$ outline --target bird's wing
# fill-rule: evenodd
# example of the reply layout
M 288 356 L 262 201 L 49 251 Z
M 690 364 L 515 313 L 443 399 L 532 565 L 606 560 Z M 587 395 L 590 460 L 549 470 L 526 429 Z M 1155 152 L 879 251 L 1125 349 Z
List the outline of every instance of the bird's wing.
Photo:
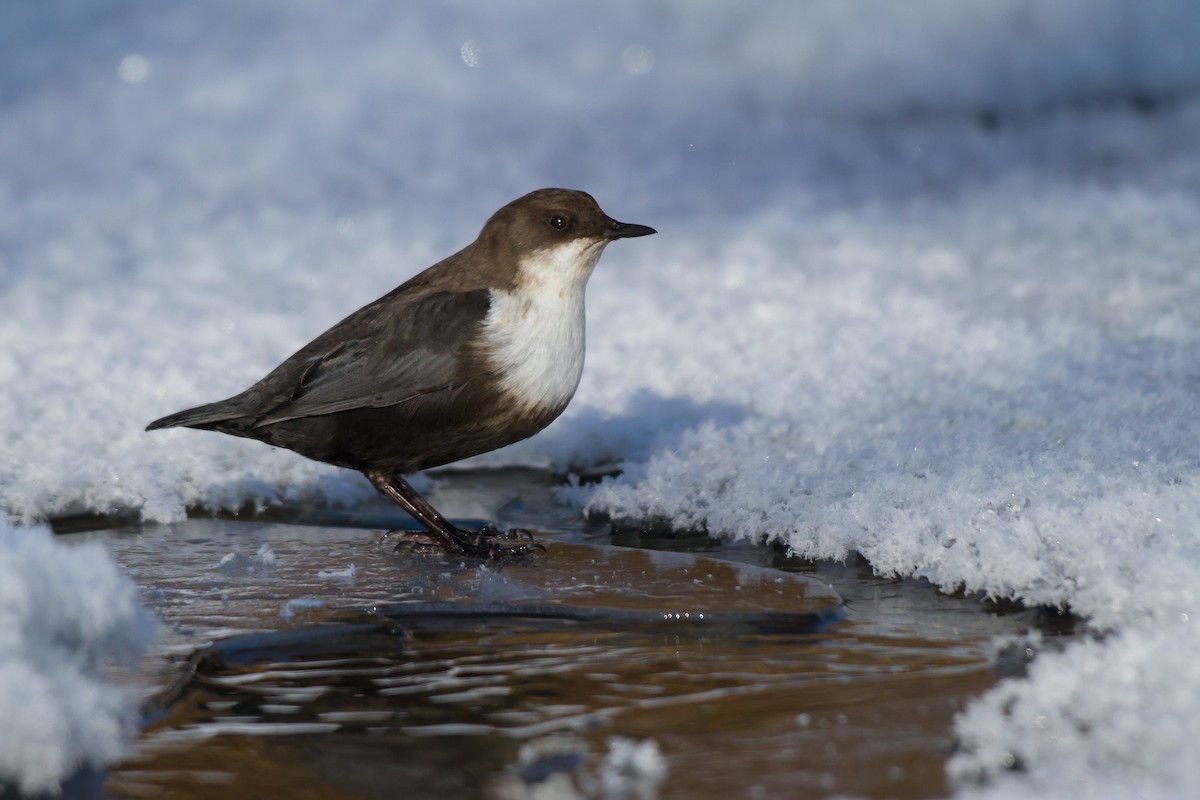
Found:
M 435 292 L 398 306 L 387 297 L 344 320 L 292 357 L 263 381 L 274 401 L 252 424 L 256 428 L 292 419 L 324 415 L 361 408 L 377 408 L 400 404 L 428 394 L 454 389 L 461 361 L 467 354 L 469 344 L 489 310 L 489 291 L 479 290 L 467 292 Z

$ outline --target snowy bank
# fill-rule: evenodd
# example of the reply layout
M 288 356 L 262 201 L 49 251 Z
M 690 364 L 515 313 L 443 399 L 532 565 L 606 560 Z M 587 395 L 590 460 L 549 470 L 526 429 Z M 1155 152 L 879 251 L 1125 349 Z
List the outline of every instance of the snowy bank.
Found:
M 1103 642 L 1084 642 L 1063 653 L 1045 653 L 1032 663 L 1028 679 L 1006 681 L 968 709 L 956 722 L 956 730 L 964 749 L 950 762 L 949 775 L 963 786 L 962 797 L 983 800 L 1038 797 L 1140 798 L 1170 800 L 1194 795 L 1196 784 L 1196 742 L 1200 740 L 1200 718 L 1193 712 L 1200 703 L 1200 632 L 1190 618 L 1156 630 L 1129 629 Z
M 136 586 L 118 569 L 107 550 L 100 544 L 63 545 L 47 529 L 13 527 L 0 520 L 0 720 L 0 786 L 14 786 L 24 793 L 58 793 L 62 783 L 83 768 L 99 769 L 127 753 L 137 722 L 137 695 L 131 689 L 114 686 L 105 673 L 105 663 L 113 658 L 132 664 L 154 635 L 155 622 L 139 603 Z

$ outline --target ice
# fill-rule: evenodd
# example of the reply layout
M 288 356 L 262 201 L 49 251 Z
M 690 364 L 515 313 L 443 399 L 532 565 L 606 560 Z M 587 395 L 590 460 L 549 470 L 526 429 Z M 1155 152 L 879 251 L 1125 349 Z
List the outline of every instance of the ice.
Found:
M 0 789 L 14 786 L 23 793 L 58 793 L 63 782 L 85 767 L 101 768 L 126 753 L 137 723 L 137 695 L 130 689 L 113 685 L 105 672 L 106 661 L 115 658 L 131 664 L 154 636 L 155 622 L 139 603 L 136 586 L 121 572 L 106 549 L 97 543 L 71 547 L 58 542 L 44 527 L 15 527 L 0 519 L 0 720 Z
M 651 800 L 658 797 L 659 786 L 668 778 L 668 767 L 655 740 L 636 741 L 621 737 L 610 737 L 608 741 L 609 749 L 601 767 L 600 773 L 604 798 L 637 798 L 641 800 Z
M 298 613 L 315 609 L 323 608 L 325 605 L 325 601 L 318 598 L 293 598 L 286 601 L 281 608 L 279 612 L 280 619 L 289 620 L 295 618 Z
M 576 4 L 549 12 L 540 4 L 405 6 L 369 1 L 338 9 L 314 2 L 153 5 L 127 0 L 94 15 L 67 1 L 7 7 L 0 31 L 0 381 L 0 510 L 25 523 L 80 510 L 179 521 L 189 506 L 229 509 L 283 503 L 355 504 L 373 495 L 363 478 L 248 441 L 193 431 L 142 432 L 152 418 L 241 390 L 322 329 L 468 241 L 498 205 L 540 185 L 584 187 L 616 218 L 656 226 L 659 235 L 610 246 L 590 283 L 587 363 L 579 393 L 563 418 L 542 435 L 474 463 L 550 466 L 565 471 L 618 462 L 620 477 L 564 489 L 564 500 L 613 516 L 656 517 L 730 537 L 774 537 L 812 558 L 862 552 L 877 570 L 1072 609 L 1108 638 L 1043 657 L 1027 682 L 1004 684 L 963 717 L 970 771 L 992 775 L 1038 718 L 1000 713 L 1006 691 L 1047 705 L 1047 719 L 1090 719 L 1106 707 L 1089 692 L 1055 694 L 1053 673 L 1095 669 L 1094 684 L 1160 659 L 1167 666 L 1131 683 L 1121 728 L 1061 739 L 1060 761 L 1106 765 L 1100 778 L 1020 754 L 1028 773 L 997 778 L 992 790 L 1059 796 L 1133 785 L 1142 797 L 1200 780 L 1195 761 L 1175 762 L 1165 736 L 1200 713 L 1200 677 L 1181 666 L 1200 652 L 1182 617 L 1195 618 L 1200 545 L 1195 419 L 1200 418 L 1200 274 L 1194 266 L 1200 247 L 1200 5 L 1190 2 L 977 1 Z
M 655 800 L 663 783 L 668 776 L 668 767 L 656 741 L 650 739 L 639 741 L 623 737 L 607 737 L 607 751 L 594 770 L 586 767 L 587 744 L 572 734 L 559 733 L 536 738 L 522 745 L 519 755 L 519 769 L 511 771 L 493 784 L 491 793 L 500 798 L 534 798 L 542 800 L 594 797 L 606 800 Z
M 217 564 L 217 569 L 228 576 L 243 575 L 251 575 L 260 570 L 270 570 L 278 564 L 278 557 L 268 544 L 263 544 L 256 552 L 252 558 L 236 552 L 231 552 L 224 555 Z
M 353 583 L 355 579 L 356 573 L 355 565 L 352 563 L 341 569 L 331 569 L 327 570 L 323 569 L 318 571 L 318 578 L 325 580 L 343 581 L 344 582 Z

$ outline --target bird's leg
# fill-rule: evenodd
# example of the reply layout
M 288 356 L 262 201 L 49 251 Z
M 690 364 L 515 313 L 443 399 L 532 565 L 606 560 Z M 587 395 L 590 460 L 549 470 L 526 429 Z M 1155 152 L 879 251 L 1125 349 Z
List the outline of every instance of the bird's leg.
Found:
M 400 475 L 376 471 L 366 471 L 366 475 L 376 489 L 414 517 L 439 544 L 449 552 L 493 558 L 505 555 L 524 555 L 535 549 L 545 549 L 532 542 L 532 533 L 520 528 L 506 534 L 489 524 L 477 532 L 465 530 L 456 526 L 444 517 L 405 480 Z M 513 539 L 521 535 L 530 541 L 526 544 L 503 546 L 496 540 Z

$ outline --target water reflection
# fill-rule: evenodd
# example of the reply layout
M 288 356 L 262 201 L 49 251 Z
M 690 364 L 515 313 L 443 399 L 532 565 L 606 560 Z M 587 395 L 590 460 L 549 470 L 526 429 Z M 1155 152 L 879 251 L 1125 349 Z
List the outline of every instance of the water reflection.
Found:
M 664 797 L 799 796 L 838 793 L 884 797 L 925 797 L 944 792 L 942 765 L 952 745 L 949 722 L 958 709 L 996 681 L 989 642 L 995 634 L 1027 628 L 1028 615 L 995 616 L 970 599 L 947 597 L 916 581 L 881 581 L 860 564 L 797 565 L 767 548 L 720 546 L 718 554 L 758 564 L 735 564 L 686 553 L 600 548 L 551 541 L 546 562 L 480 566 L 441 556 L 397 556 L 374 545 L 379 533 L 353 528 L 194 519 L 180 525 L 99 532 L 166 622 L 168 634 L 147 672 L 147 723 L 133 756 L 113 769 L 106 788 L 112 796 L 517 797 L 552 784 L 581 796 L 600 796 L 611 780 Z M 679 549 L 712 547 L 688 538 Z

